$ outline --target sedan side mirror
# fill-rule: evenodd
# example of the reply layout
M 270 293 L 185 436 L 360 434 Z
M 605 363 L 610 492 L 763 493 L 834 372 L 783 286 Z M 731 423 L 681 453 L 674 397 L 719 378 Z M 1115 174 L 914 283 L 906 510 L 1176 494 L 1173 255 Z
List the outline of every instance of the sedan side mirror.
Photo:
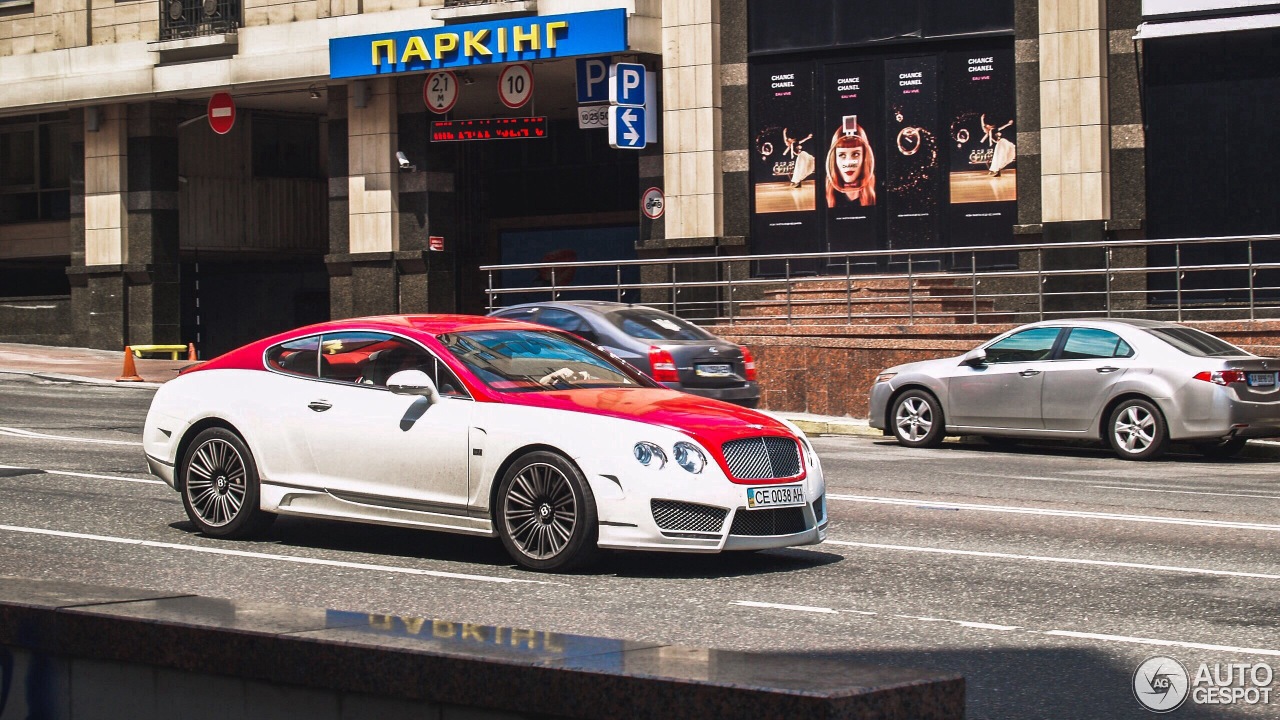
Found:
M 965 366 L 974 367 L 985 365 L 987 362 L 987 357 L 984 349 L 976 349 L 962 356 L 960 364 Z
M 428 398 L 433 404 L 440 401 L 438 390 L 431 378 L 424 372 L 420 370 L 403 370 L 393 374 L 388 378 L 386 387 L 394 394 L 419 396 Z

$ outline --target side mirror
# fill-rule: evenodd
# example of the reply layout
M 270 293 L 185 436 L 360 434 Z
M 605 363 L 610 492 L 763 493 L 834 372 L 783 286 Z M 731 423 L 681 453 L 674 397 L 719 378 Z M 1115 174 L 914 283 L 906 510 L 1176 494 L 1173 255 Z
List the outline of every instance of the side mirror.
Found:
M 440 402 L 440 396 L 434 383 L 426 373 L 420 370 L 402 370 L 391 375 L 387 382 L 387 388 L 393 393 L 399 395 L 409 395 L 425 397 L 430 399 L 432 403 Z
M 960 364 L 965 366 L 974 367 L 984 366 L 987 362 L 987 357 L 984 349 L 975 349 L 962 356 Z

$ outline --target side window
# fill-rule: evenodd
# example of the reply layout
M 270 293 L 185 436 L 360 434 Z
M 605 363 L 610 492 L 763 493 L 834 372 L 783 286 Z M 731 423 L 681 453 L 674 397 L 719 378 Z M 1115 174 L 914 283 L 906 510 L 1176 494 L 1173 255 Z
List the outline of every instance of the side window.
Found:
M 1045 327 L 1026 330 L 1008 337 L 986 348 L 987 363 L 1003 363 L 1048 360 L 1060 331 L 1058 327 Z
M 535 322 L 534 316 L 537 311 L 537 307 L 526 307 L 507 310 L 502 310 L 494 313 L 495 316 L 505 319 L 529 322 Z
M 1133 355 L 1133 350 L 1124 340 L 1114 333 L 1104 330 L 1092 328 L 1073 328 L 1064 346 L 1061 359 L 1093 359 L 1119 357 L 1129 357 Z
M 324 334 L 321 344 L 324 362 L 321 372 L 324 379 L 381 387 L 386 387 L 387 380 L 394 374 L 403 370 L 421 370 L 432 378 L 442 396 L 469 397 L 464 387 L 451 370 L 425 349 L 413 342 L 383 333 L 361 332 Z
M 317 377 L 321 360 L 319 353 L 319 336 L 311 336 L 271 347 L 266 354 L 266 360 L 269 367 L 286 373 L 313 378 Z
M 556 308 L 543 308 L 538 317 L 538 323 L 573 333 L 593 343 L 598 342 L 598 335 L 584 319 L 576 313 Z

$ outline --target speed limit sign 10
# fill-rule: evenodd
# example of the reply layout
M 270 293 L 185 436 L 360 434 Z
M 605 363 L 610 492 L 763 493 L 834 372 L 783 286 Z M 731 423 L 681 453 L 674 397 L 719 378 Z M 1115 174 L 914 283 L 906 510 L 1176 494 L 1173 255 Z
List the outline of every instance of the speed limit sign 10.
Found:
M 427 74 L 423 88 L 423 96 L 426 106 L 432 111 L 438 114 L 448 113 L 454 106 L 458 98 L 459 89 L 457 79 L 453 72 L 447 71 L 440 71 Z
M 533 93 L 533 77 L 531 65 L 522 63 L 505 66 L 498 78 L 498 88 L 499 96 L 504 105 L 510 108 L 518 108 L 527 103 Z

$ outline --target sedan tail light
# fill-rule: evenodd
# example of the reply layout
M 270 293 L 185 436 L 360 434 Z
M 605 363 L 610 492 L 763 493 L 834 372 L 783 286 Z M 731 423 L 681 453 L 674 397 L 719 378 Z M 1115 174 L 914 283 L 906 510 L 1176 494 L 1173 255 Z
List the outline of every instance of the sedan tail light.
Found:
M 753 381 L 757 380 L 757 373 L 756 366 L 753 355 L 746 346 L 740 346 L 742 351 L 744 368 L 744 376 L 747 381 Z
M 668 351 L 656 346 L 649 346 L 649 360 L 653 379 L 659 382 L 679 382 L 679 376 L 674 359 Z
M 1223 370 L 1221 371 L 1203 371 L 1198 373 L 1193 377 L 1195 379 L 1225 386 L 1229 384 L 1246 382 L 1246 375 L 1244 371 L 1238 370 Z

